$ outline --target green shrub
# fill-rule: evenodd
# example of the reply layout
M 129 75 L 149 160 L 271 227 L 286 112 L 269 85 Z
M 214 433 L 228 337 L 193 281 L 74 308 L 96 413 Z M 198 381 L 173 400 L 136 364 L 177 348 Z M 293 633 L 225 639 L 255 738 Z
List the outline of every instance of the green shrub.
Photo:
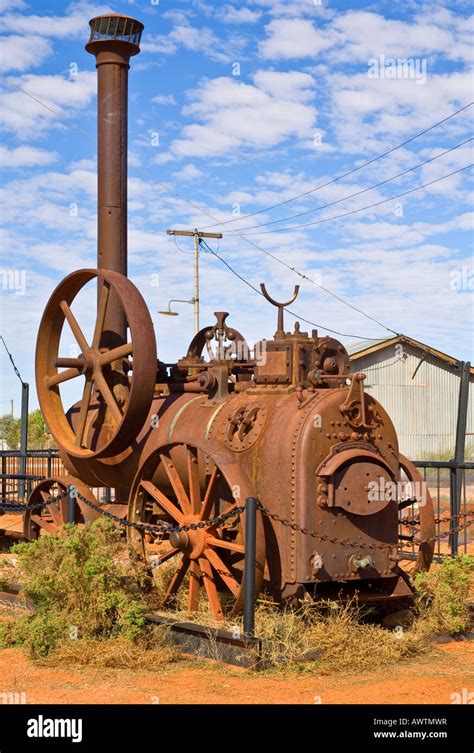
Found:
M 21 645 L 26 647 L 34 658 L 47 656 L 58 643 L 78 638 L 100 640 L 120 636 L 134 640 L 138 639 L 144 628 L 147 609 L 141 590 L 129 567 L 120 533 L 109 521 L 101 520 L 82 527 L 67 526 L 57 535 L 46 535 L 33 542 L 16 544 L 12 549 L 17 557 L 17 576 L 25 596 L 35 604 L 35 612 L 0 625 L 0 645 Z
M 463 555 L 452 559 L 448 559 L 429 572 L 416 575 L 414 580 L 420 613 L 419 622 L 420 626 L 425 625 L 425 629 L 430 632 L 453 633 L 464 632 L 469 630 L 471 622 L 469 604 L 470 593 L 473 586 L 474 566 L 474 556 Z

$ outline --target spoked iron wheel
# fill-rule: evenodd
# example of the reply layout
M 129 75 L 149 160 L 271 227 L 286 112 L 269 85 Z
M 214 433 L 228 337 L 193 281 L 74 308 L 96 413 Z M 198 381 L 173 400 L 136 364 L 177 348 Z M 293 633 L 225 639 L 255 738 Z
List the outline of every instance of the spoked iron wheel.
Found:
M 220 448 L 211 449 L 207 441 L 204 450 L 193 442 L 182 441 L 160 447 L 147 459 L 136 475 L 130 496 L 129 521 L 156 524 L 165 521 L 174 526 L 183 526 L 204 521 L 245 504 L 246 497 L 253 496 L 251 485 L 242 470 L 229 454 Z M 221 622 L 225 617 L 239 613 L 243 606 L 243 593 L 245 542 L 245 513 L 241 513 L 223 522 L 201 529 L 146 536 L 133 528 L 129 528 L 129 540 L 140 563 L 150 567 L 150 555 L 158 556 L 158 565 L 149 571 L 159 580 L 161 567 L 168 563 L 172 564 L 169 581 L 160 591 L 160 605 L 168 609 L 182 604 L 191 615 L 196 615 L 201 598 L 206 600 L 215 622 Z M 255 566 L 256 594 L 260 590 L 263 578 L 265 555 L 264 531 L 261 516 L 257 515 L 257 549 Z M 179 597 L 186 594 L 184 603 Z
M 427 486 L 417 468 L 405 456 L 400 455 L 400 468 L 405 474 L 412 487 L 412 496 L 416 498 L 416 502 L 407 501 L 399 503 L 399 519 L 406 518 L 406 522 L 413 525 L 401 525 L 401 536 L 415 536 L 414 546 L 407 545 L 407 539 L 399 538 L 400 549 L 399 554 L 401 558 L 399 565 L 404 573 L 411 578 L 416 573 L 429 570 L 433 557 L 435 545 L 435 541 L 428 541 L 435 535 L 436 529 L 435 518 L 432 500 Z
M 42 507 L 37 507 L 38 503 L 46 502 L 51 498 L 57 497 L 67 490 L 69 485 L 74 485 L 79 493 L 97 505 L 97 501 L 90 488 L 75 477 L 69 476 L 60 476 L 47 479 L 39 483 L 33 490 L 29 498 L 24 517 L 24 536 L 29 541 L 35 540 L 43 533 L 56 533 L 68 520 L 68 500 L 66 496 L 55 502 L 50 503 Z M 74 522 L 78 524 L 83 524 L 88 521 L 94 520 L 99 514 L 78 499 L 76 499 Z
M 39 402 L 47 424 L 57 443 L 71 455 L 78 458 L 111 457 L 129 447 L 144 424 L 152 401 L 156 374 L 156 345 L 152 321 L 147 307 L 140 293 L 130 280 L 116 271 L 87 269 L 75 272 L 64 279 L 49 299 L 40 324 L 36 349 L 36 380 Z M 97 315 L 92 336 L 86 337 L 78 317 L 73 310 L 74 299 L 90 281 L 97 281 L 98 295 Z M 129 342 L 120 342 L 107 328 L 107 316 L 112 304 L 118 309 L 129 332 Z M 69 415 L 64 410 L 61 393 L 61 386 L 80 383 L 79 400 Z M 74 338 L 79 354 L 75 358 L 60 351 L 62 331 L 68 328 Z

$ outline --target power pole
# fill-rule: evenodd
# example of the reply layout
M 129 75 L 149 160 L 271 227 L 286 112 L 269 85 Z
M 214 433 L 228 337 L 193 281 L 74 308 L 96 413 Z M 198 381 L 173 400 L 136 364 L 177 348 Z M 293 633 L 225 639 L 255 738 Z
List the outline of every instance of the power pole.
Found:
M 167 235 L 173 236 L 190 237 L 194 237 L 194 293 L 193 297 L 194 311 L 194 333 L 199 332 L 199 247 L 201 240 L 206 238 L 215 239 L 220 239 L 224 236 L 220 233 L 209 233 L 201 232 L 196 229 L 193 231 L 167 230 Z
M 20 474 L 25 475 L 26 473 L 27 446 L 28 438 L 28 416 L 29 394 L 29 384 L 24 382 L 2 335 L 0 335 L 1 340 L 10 360 L 16 375 L 19 379 L 22 387 L 21 400 L 20 446 Z M 25 492 L 25 480 L 19 480 L 18 487 L 19 498 L 22 502 Z

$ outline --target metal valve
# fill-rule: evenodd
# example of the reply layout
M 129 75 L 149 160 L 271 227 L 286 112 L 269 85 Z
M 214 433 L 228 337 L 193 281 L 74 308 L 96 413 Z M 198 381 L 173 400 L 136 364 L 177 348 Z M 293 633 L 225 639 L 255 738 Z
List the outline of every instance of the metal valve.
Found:
M 359 558 L 357 555 L 352 555 L 349 560 L 349 565 L 352 572 L 356 573 L 361 570 L 372 568 L 374 566 L 374 562 L 372 556 L 368 555 Z
M 323 568 L 323 558 L 321 554 L 317 552 L 314 552 L 310 560 L 312 569 L 314 575 L 318 572 Z

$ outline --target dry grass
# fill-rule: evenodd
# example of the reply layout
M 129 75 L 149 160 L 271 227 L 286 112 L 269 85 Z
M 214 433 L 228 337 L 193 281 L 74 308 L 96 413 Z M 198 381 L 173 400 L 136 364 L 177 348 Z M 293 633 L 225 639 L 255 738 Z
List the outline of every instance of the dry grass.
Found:
M 368 622 L 366 613 L 354 602 L 327 602 L 318 606 L 304 606 L 298 611 L 258 605 L 255 614 L 255 633 L 262 641 L 262 660 L 267 672 L 316 672 L 320 674 L 344 674 L 377 670 L 433 651 L 433 647 L 417 628 L 389 630 L 378 624 Z M 197 614 L 193 616 L 192 620 L 213 628 L 217 627 L 206 605 L 202 603 Z M 226 621 L 222 627 L 232 633 L 243 635 L 242 619 L 238 617 Z M 187 610 L 160 612 L 178 622 L 191 620 Z M 218 658 L 217 644 L 212 650 L 213 640 L 210 636 L 211 657 Z
M 375 670 L 427 653 L 433 649 L 415 625 L 409 629 L 404 628 L 403 632 L 386 629 L 379 624 L 367 620 L 367 612 L 353 600 L 349 602 L 328 601 L 317 606 L 304 604 L 298 611 L 288 608 L 283 610 L 263 603 L 257 604 L 255 615 L 255 634 L 262 639 L 263 651 L 262 659 L 270 672 L 316 671 L 322 674 L 336 674 Z M 205 596 L 199 600 L 198 610 L 191 618 L 187 610 L 187 584 L 185 580 L 171 609 L 158 611 L 177 622 L 192 621 L 212 627 L 218 627 L 212 617 Z M 154 570 L 154 585 L 161 590 L 165 590 L 176 567 L 172 561 Z M 226 619 L 223 627 L 231 632 L 243 634 L 243 623 L 240 617 Z M 214 652 L 217 658 L 217 646 Z
M 0 560 L 0 590 L 8 591 L 12 585 L 18 581 L 18 571 L 16 567 L 16 560 L 12 558 L 4 558 Z
M 278 614 L 259 609 L 256 616 L 257 634 L 263 638 L 263 656 L 275 667 L 291 667 L 312 671 L 316 670 L 321 674 L 346 674 L 356 672 L 377 670 L 426 653 L 431 649 L 416 631 L 402 630 L 393 631 L 385 629 L 378 624 L 367 622 L 367 617 L 356 603 L 328 602 L 317 607 L 306 607 L 299 613 L 285 611 Z M 314 658 L 311 664 L 302 663 L 308 655 Z
M 92 667 L 102 669 L 126 669 L 140 671 L 158 671 L 178 660 L 178 652 L 174 647 L 168 644 L 163 630 L 154 630 L 147 638 L 146 642 L 133 640 L 125 636 L 119 636 L 105 640 L 83 639 L 73 640 L 59 643 L 49 656 L 39 659 L 35 662 L 43 666 L 87 667 Z

